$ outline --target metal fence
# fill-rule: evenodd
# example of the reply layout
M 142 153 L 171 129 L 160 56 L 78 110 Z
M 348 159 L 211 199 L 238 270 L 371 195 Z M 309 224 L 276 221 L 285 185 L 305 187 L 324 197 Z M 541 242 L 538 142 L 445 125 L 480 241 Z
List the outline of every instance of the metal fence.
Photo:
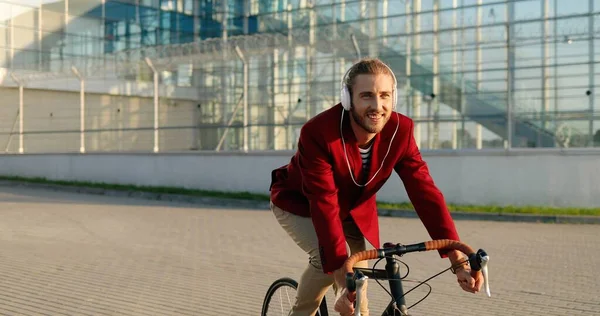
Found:
M 538 15 L 525 14 L 520 2 L 494 1 L 488 3 L 464 4 L 434 1 L 432 8 L 421 8 L 421 1 L 406 1 L 402 12 L 379 15 L 381 2 L 367 1 L 359 8 L 341 10 L 342 3 L 332 2 L 330 10 L 323 14 L 318 5 L 293 12 L 287 11 L 260 16 L 263 34 L 224 37 L 190 43 L 136 48 L 97 56 L 74 56 L 35 62 L 19 68 L 4 69 L 1 88 L 3 95 L 0 105 L 0 149 L 7 153 L 80 152 L 250 151 L 295 149 L 300 127 L 307 120 L 338 102 L 341 77 L 352 63 L 362 56 L 377 56 L 391 65 L 399 81 L 399 111 L 416 121 L 415 137 L 422 150 L 440 150 L 536 148 L 600 148 L 600 108 L 597 104 L 600 54 L 600 7 L 591 0 L 582 12 L 548 13 L 566 2 L 541 0 Z M 344 18 L 349 10 L 355 10 L 356 20 Z

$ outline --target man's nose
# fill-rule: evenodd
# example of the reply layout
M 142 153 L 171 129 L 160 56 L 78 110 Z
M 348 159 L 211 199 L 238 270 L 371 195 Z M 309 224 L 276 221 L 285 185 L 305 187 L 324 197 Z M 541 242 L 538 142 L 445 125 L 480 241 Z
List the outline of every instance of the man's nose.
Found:
M 385 106 L 385 102 L 384 98 L 379 97 L 375 99 L 374 105 L 377 111 L 383 111 Z

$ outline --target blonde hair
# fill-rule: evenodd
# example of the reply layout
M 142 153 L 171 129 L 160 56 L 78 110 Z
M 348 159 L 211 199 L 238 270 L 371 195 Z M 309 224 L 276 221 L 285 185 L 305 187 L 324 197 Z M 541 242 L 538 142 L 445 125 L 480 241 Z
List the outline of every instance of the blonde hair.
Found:
M 358 62 L 353 65 L 348 71 L 346 76 L 343 82 L 352 96 L 352 87 L 354 84 L 357 76 L 363 74 L 372 74 L 370 75 L 386 74 L 390 76 L 395 81 L 395 77 L 391 70 L 387 65 L 377 58 L 368 58 L 363 58 Z

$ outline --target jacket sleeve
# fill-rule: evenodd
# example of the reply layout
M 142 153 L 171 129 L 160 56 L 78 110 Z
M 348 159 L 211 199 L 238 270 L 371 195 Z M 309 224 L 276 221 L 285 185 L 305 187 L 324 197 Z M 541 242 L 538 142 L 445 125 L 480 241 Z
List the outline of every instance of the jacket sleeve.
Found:
M 401 158 L 395 166 L 395 171 L 397 172 L 405 186 L 408 196 L 414 207 L 419 217 L 432 239 L 443 239 L 460 240 L 455 225 L 445 202 L 443 195 L 434 182 L 429 172 L 427 165 L 423 160 L 414 138 L 414 123 L 411 119 L 407 150 L 403 158 Z M 447 251 L 440 251 L 440 256 L 444 258 L 447 257 Z
M 347 257 L 346 242 L 341 221 L 339 217 L 338 190 L 335 184 L 328 146 L 322 135 L 318 135 L 317 130 L 306 124 L 302 129 L 298 145 L 298 163 L 302 177 L 302 184 L 303 192 L 309 202 L 311 217 L 318 239 L 319 250 L 323 271 L 327 273 L 331 273 L 342 266 Z

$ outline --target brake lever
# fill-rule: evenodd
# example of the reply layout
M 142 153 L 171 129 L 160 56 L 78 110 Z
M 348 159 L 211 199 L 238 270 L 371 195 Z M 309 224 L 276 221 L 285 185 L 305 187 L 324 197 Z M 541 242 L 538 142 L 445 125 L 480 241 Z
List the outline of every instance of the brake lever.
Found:
M 355 311 L 354 316 L 361 316 L 360 308 L 361 302 L 362 293 L 364 285 L 368 278 L 368 277 L 363 274 L 359 271 L 356 276 L 356 299 L 354 303 L 354 305 Z
M 488 297 L 491 297 L 491 293 L 489 287 L 489 274 L 487 265 L 489 261 L 489 257 L 483 249 L 479 249 L 476 254 L 471 255 L 469 258 L 469 262 L 472 269 L 476 271 L 482 271 L 486 293 Z
M 491 294 L 489 286 L 489 275 L 488 268 L 487 266 L 489 261 L 489 257 L 487 253 L 482 249 L 477 250 L 476 258 L 476 262 L 477 270 L 481 270 L 483 275 L 484 281 L 484 285 L 486 293 L 488 297 L 491 297 Z
M 484 284 L 487 296 L 491 298 L 491 294 L 489 286 L 489 274 L 487 265 L 489 261 L 489 256 L 483 252 L 484 254 L 481 258 L 481 264 L 480 262 L 482 272 L 484 279 Z

